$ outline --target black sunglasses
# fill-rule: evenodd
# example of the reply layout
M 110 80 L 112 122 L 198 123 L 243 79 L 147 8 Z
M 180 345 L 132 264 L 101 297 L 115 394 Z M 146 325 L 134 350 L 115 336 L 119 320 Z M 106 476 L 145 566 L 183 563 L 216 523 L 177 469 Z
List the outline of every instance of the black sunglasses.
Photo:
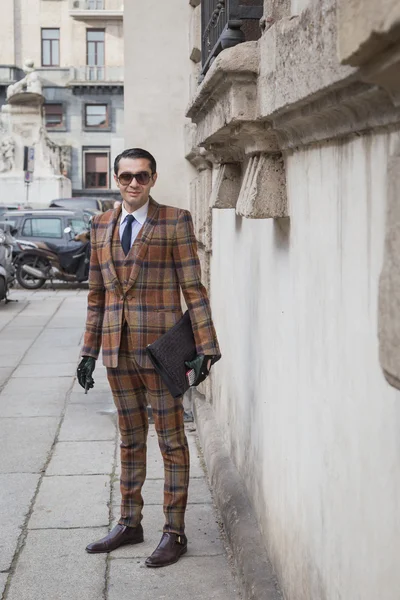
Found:
M 133 180 L 135 178 L 138 184 L 143 186 L 149 184 L 152 175 L 145 171 L 136 173 L 126 172 L 121 173 L 117 178 L 120 184 L 126 186 L 130 184 Z

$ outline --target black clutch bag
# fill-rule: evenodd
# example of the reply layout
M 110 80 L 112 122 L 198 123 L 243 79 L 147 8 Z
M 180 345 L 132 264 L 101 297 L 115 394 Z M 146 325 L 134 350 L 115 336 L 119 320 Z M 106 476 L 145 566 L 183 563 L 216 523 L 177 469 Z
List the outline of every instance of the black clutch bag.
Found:
M 176 398 L 184 394 L 190 386 L 186 374 L 188 370 L 184 362 L 193 360 L 197 355 L 195 342 L 189 314 L 187 310 L 183 316 L 176 324 L 157 340 L 151 344 L 147 346 L 146 351 L 156 371 L 157 371 L 168 388 L 172 396 Z

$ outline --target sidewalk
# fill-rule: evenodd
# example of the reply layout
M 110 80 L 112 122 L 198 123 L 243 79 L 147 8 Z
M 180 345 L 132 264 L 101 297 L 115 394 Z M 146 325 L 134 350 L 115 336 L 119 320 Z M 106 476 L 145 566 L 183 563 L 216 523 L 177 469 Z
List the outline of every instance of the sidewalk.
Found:
M 119 450 L 114 407 L 103 367 L 99 364 L 95 372 L 95 388 L 86 396 L 74 378 L 85 317 L 86 291 L 45 291 L 35 292 L 14 291 L 11 297 L 21 300 L 16 304 L 0 305 L 0 557 L 0 599 L 5 600 L 195 600 L 234 600 L 240 597 L 230 568 L 197 445 L 195 426 L 190 423 L 186 425 L 191 454 L 191 479 L 187 517 L 188 553 L 175 565 L 161 569 L 147 569 L 143 561 L 156 548 L 162 533 L 163 466 L 154 426 L 150 427 L 148 446 L 148 473 L 143 495 L 145 502 L 143 525 L 145 533 L 145 543 L 122 548 L 109 555 L 89 555 L 84 551 L 86 544 L 100 538 L 115 524 L 119 515 Z

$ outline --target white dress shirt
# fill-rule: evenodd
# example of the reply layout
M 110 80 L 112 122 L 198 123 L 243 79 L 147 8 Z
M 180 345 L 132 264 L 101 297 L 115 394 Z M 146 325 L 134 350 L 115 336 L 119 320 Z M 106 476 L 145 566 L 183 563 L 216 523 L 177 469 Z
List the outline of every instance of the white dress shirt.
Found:
M 122 210 L 121 215 L 119 233 L 121 241 L 122 239 L 123 233 L 126 226 L 126 217 L 130 214 L 134 215 L 135 220 L 132 224 L 131 248 L 134 243 L 136 238 L 144 223 L 147 217 L 148 212 L 149 200 L 147 203 L 132 213 L 128 213 L 122 203 Z

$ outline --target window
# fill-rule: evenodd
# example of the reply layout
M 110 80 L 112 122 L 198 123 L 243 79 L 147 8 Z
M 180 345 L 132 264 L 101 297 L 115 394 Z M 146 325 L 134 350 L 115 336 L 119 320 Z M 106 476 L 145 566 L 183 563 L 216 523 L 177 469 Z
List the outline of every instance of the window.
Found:
M 104 68 L 105 58 L 105 30 L 93 29 L 87 29 L 87 78 L 92 81 L 103 80 L 105 72 Z
M 87 223 L 84 219 L 74 218 L 68 220 L 68 226 L 71 227 L 73 235 L 75 235 L 87 230 Z
M 46 128 L 51 129 L 63 128 L 64 124 L 63 105 L 61 104 L 44 104 L 44 112 L 45 122 Z
M 59 66 L 60 62 L 59 52 L 60 36 L 60 29 L 46 29 L 41 29 L 42 43 L 42 66 Z
M 105 152 L 98 153 L 92 152 L 86 152 L 84 156 L 85 164 L 85 188 L 109 188 L 109 154 Z
M 88 9 L 91 10 L 103 10 L 104 8 L 104 0 L 88 0 Z
M 104 128 L 108 126 L 108 106 L 104 104 L 100 105 L 90 104 L 85 104 L 85 126 L 92 128 Z
M 28 237 L 57 238 L 62 238 L 62 229 L 61 220 L 58 218 L 31 218 L 25 220 L 22 231 L 22 235 Z
M 104 66 L 105 58 L 105 30 L 87 29 L 87 66 Z

